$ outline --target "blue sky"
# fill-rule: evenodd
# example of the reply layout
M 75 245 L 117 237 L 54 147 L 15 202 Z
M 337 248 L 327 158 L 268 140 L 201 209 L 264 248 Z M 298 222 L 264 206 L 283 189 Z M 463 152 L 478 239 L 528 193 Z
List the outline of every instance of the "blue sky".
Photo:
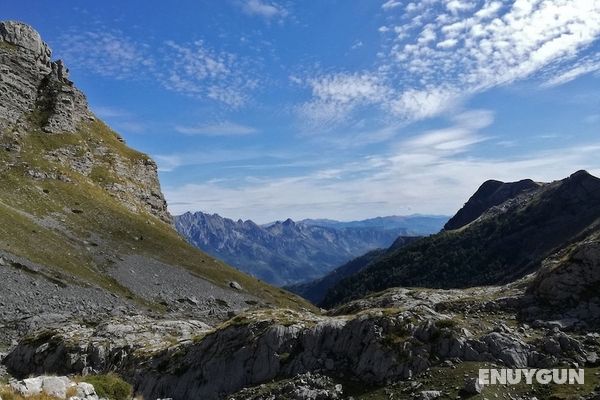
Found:
M 528 0 L 506 1 L 470 0 L 425 0 L 417 2 L 394 0 L 292 1 L 276 0 L 112 1 L 92 2 L 60 1 L 5 2 L 1 18 L 21 20 L 36 27 L 53 50 L 53 57 L 64 59 L 77 86 L 87 94 L 92 109 L 135 147 L 153 156 L 159 164 L 162 186 L 174 214 L 194 209 L 262 222 L 288 218 L 333 218 L 347 220 L 394 214 L 453 214 L 485 179 L 515 180 L 529 177 L 543 182 L 562 178 L 581 168 L 600 175 L 600 0 Z

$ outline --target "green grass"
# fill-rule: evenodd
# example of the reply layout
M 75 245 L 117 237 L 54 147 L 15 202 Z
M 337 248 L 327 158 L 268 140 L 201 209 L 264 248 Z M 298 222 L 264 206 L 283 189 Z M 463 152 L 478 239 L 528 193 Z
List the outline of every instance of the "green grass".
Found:
M 82 378 L 79 380 L 93 385 L 96 392 L 100 398 L 105 398 L 111 400 L 128 400 L 132 398 L 133 393 L 133 389 L 131 385 L 115 374 L 108 374 L 104 375 L 91 375 Z
M 194 248 L 182 239 L 172 226 L 141 209 L 133 213 L 102 186 L 109 180 L 120 180 L 110 174 L 108 167 L 116 156 L 132 166 L 147 160 L 147 156 L 129 148 L 120 141 L 117 135 L 101 122 L 96 121 L 83 126 L 80 133 L 51 135 L 37 132 L 25 135 L 21 142 L 22 152 L 14 167 L 0 171 L 0 247 L 14 254 L 46 266 L 61 274 L 100 286 L 120 296 L 131 298 L 141 303 L 146 303 L 106 274 L 112 256 L 139 255 L 184 268 L 194 275 L 225 288 L 230 281 L 237 281 L 248 292 L 275 306 L 316 310 L 307 302 L 294 295 L 263 283 L 236 270 Z M 89 178 L 48 159 L 47 152 L 63 148 L 76 149 L 76 155 L 99 147 L 106 148 L 106 154 L 100 157 L 104 162 L 95 168 Z M 66 177 L 68 181 L 54 179 L 34 180 L 26 174 L 29 169 L 39 170 Z M 98 249 L 107 255 L 105 260 L 95 257 L 87 248 L 86 239 L 101 238 Z M 44 226 L 41 221 L 48 218 L 60 222 L 64 229 L 58 230 Z M 160 305 L 146 304 L 151 308 L 162 309 Z M 4 139 L 10 139 L 11 133 L 7 132 Z M 82 210 L 80 214 L 71 211 Z
M 14 44 L 3 41 L 0 41 L 0 49 L 5 49 L 10 51 L 14 51 L 17 50 L 18 47 L 15 45 Z

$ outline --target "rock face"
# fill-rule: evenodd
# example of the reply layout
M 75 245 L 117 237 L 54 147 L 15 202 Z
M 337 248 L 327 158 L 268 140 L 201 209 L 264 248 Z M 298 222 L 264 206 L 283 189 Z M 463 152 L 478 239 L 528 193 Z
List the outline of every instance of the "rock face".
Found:
M 451 230 L 458 229 L 470 223 L 475 220 L 490 208 L 501 204 L 523 192 L 538 189 L 541 185 L 529 179 L 507 183 L 494 180 L 489 180 L 483 183 L 475 193 L 459 211 L 448 221 L 444 227 L 445 230 Z
M 192 247 L 174 229 L 158 180 L 156 163 L 146 155 L 128 147 L 120 136 L 90 113 L 84 96 L 69 79 L 66 67 L 61 61 L 52 61 L 50 50 L 33 28 L 18 22 L 4 21 L 0 25 L 0 349 L 7 349 L 15 339 L 40 326 L 74 320 L 95 324 L 106 317 L 132 314 L 155 315 L 159 312 L 216 323 L 229 319 L 231 314 L 252 307 L 285 303 L 287 307 L 310 308 L 303 300 L 251 278 Z M 234 288 L 229 285 L 233 280 L 240 285 Z
M 18 141 L 19 132 L 29 132 L 39 130 L 48 134 L 79 134 L 96 119 L 90 111 L 85 97 L 68 78 L 68 70 L 61 60 L 51 61 L 51 49 L 42 40 L 38 32 L 26 24 L 13 21 L 0 22 L 0 120 L 0 134 L 8 140 Z M 102 166 L 112 172 L 118 179 L 99 183 L 134 211 L 141 209 L 155 215 L 165 221 L 170 222 L 170 217 L 158 180 L 156 163 L 147 157 L 138 157 L 132 160 L 110 150 L 105 146 L 98 146 L 92 149 L 82 144 L 75 144 L 48 152 L 47 157 L 73 169 L 86 176 L 90 176 Z M 41 180 L 56 176 L 51 171 L 31 170 L 31 175 Z
M 592 326 L 600 326 L 600 233 L 594 233 L 587 238 L 562 252 L 546 260 L 543 267 L 532 284 L 529 290 L 539 301 L 542 307 L 547 307 L 556 319 L 565 321 L 584 321 Z
M 229 397 L 228 400 L 268 400 L 283 399 L 306 400 L 337 400 L 346 399 L 343 395 L 342 385 L 336 384 L 331 378 L 317 374 L 306 373 L 298 375 L 292 379 L 269 384 L 262 385 L 254 388 L 245 389 Z
M 43 130 L 49 133 L 75 133 L 80 122 L 93 119 L 84 96 L 68 78 L 68 71 L 61 61 L 51 62 L 51 50 L 42 40 L 39 34 L 29 26 L 18 22 L 0 22 L 0 68 L 2 72 L 0 79 L 0 130 L 6 129 L 12 124 L 20 122 L 34 110 Z
M 276 285 L 285 285 L 318 278 L 351 259 L 375 248 L 387 248 L 401 235 L 406 235 L 407 228 L 398 226 L 389 228 L 384 225 L 359 226 L 320 226 L 314 221 L 307 223 L 288 220 L 263 226 L 258 225 L 250 220 L 236 221 L 214 214 L 198 213 L 188 213 L 175 217 L 175 227 L 193 245 L 249 274 Z

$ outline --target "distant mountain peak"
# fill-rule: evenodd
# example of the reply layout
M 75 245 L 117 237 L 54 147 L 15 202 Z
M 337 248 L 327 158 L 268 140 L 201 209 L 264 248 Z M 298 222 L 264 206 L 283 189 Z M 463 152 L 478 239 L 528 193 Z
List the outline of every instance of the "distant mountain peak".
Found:
M 295 226 L 295 222 L 290 218 L 286 219 L 282 224 L 282 225 L 287 226 Z

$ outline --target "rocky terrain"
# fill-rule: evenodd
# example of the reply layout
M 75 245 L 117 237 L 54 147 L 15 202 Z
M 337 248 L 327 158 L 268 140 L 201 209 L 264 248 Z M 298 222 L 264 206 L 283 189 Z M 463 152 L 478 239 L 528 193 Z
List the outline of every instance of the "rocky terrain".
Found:
M 323 315 L 289 310 L 261 310 L 242 314 L 214 328 L 192 321 L 155 321 L 144 318 L 116 317 L 97 326 L 78 323 L 49 327 L 24 339 L 3 361 L 17 379 L 33 374 L 75 374 L 117 372 L 127 379 L 144 398 L 217 399 L 231 395 L 231 399 L 274 398 L 375 398 L 384 391 L 394 398 L 422 398 L 424 392 L 439 392 L 438 398 L 455 398 L 471 389 L 468 378 L 474 378 L 478 367 L 546 368 L 564 365 L 586 366 L 589 370 L 590 394 L 600 381 L 597 371 L 600 335 L 591 332 L 585 319 L 566 325 L 567 315 L 560 315 L 561 320 L 548 320 L 538 315 L 524 316 L 520 311 L 539 306 L 545 299 L 529 292 L 537 285 L 537 279 L 529 277 L 508 286 L 452 290 L 412 289 L 398 288 L 346 304 Z M 562 387 L 532 387 L 524 385 L 513 388 L 489 387 L 484 395 L 503 394 L 502 398 L 545 398 Z M 288 393 L 291 397 L 271 397 L 283 393 Z
M 320 310 L 294 295 L 258 281 L 191 247 L 172 227 L 157 180 L 154 164 L 144 155 L 126 147 L 121 138 L 90 114 L 84 97 L 67 78 L 64 64 L 51 61 L 51 52 L 32 28 L 16 22 L 1 22 L 0 27 L 0 141 L 5 150 L 0 155 L 0 398 L 7 400 L 101 400 L 162 399 L 249 400 L 511 399 L 600 399 L 600 180 L 582 170 L 563 180 L 521 190 L 522 185 L 487 184 L 467 205 L 456 227 L 424 239 L 398 239 L 389 249 L 372 253 L 340 269 L 324 302 L 330 309 Z M 476 380 L 479 368 L 586 368 L 584 385 L 525 384 L 485 386 Z
M 391 217 L 343 223 L 338 221 L 310 220 L 295 222 L 290 219 L 261 226 L 250 220 L 242 221 L 235 221 L 216 215 L 197 212 L 175 216 L 175 227 L 193 245 L 213 256 L 223 260 L 242 271 L 272 284 L 280 286 L 309 281 L 322 277 L 333 269 L 356 257 L 374 249 L 388 247 L 400 236 L 413 235 L 426 235 L 438 232 L 446 219 L 442 217 Z

